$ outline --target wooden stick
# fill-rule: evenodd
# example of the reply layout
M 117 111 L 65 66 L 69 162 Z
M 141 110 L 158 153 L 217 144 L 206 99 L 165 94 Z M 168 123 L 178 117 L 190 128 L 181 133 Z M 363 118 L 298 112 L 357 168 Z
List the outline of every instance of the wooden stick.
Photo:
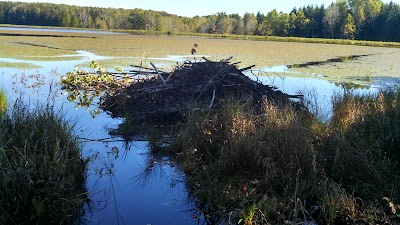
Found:
M 195 102 L 197 102 L 203 93 L 216 77 L 221 75 L 222 74 L 223 74 L 232 68 L 233 67 L 229 65 L 224 68 L 223 68 L 216 74 L 211 78 L 202 90 L 196 99 Z
M 158 70 L 155 65 L 151 62 L 150 63 L 156 72 L 157 72 L 158 76 L 165 85 L 166 83 L 166 82 L 159 71 Z
M 249 66 L 238 70 L 241 72 L 248 70 L 256 66 L 254 65 L 250 65 L 252 66 Z
M 230 61 L 233 57 L 234 56 L 230 56 L 229 58 L 221 60 L 220 62 L 222 62 L 226 63 Z
M 214 88 L 213 92 L 213 96 L 211 102 L 209 106 L 210 111 L 211 110 L 215 99 L 216 90 Z
M 153 71 L 153 69 L 140 65 L 129 65 L 132 67 L 138 68 L 144 70 L 142 69 L 149 70 Z

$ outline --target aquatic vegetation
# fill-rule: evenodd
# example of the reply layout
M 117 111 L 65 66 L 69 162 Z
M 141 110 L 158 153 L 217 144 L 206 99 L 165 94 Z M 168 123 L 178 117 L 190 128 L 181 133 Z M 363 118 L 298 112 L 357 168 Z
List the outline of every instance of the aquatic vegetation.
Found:
M 304 64 L 309 62 L 326 61 L 330 59 L 355 55 L 371 55 L 354 60 L 343 62 L 331 63 L 323 66 L 303 68 L 294 68 L 293 71 L 305 74 L 322 74 L 330 77 L 325 79 L 330 79 L 359 76 L 364 77 L 369 73 L 373 76 L 389 76 L 394 77 L 398 76 L 399 67 L 398 60 L 400 52 L 399 48 L 377 47 L 370 47 L 367 42 L 349 40 L 311 39 L 291 38 L 257 37 L 253 40 L 248 36 L 240 36 L 239 40 L 233 40 L 229 38 L 213 38 L 219 35 L 210 35 L 205 38 L 193 36 L 188 37 L 159 35 L 99 34 L 45 32 L 49 35 L 58 35 L 58 37 L 42 36 L 12 36 L 22 34 L 31 35 L 44 34 L 39 31 L 0 31 L 0 33 L 7 33 L 11 36 L 0 36 L 0 56 L 18 59 L 29 59 L 33 52 L 38 56 L 37 60 L 48 60 L 56 56 L 61 57 L 66 54 L 74 54 L 81 49 L 97 55 L 111 58 L 99 60 L 102 65 L 112 68 L 116 65 L 127 67 L 132 64 L 138 64 L 141 56 L 146 52 L 146 58 L 154 63 L 164 63 L 163 67 L 173 68 L 177 62 L 168 58 L 171 54 L 177 56 L 192 56 L 190 51 L 193 43 L 197 43 L 196 54 L 200 56 L 213 56 L 218 59 L 234 56 L 236 61 L 240 61 L 246 65 L 256 64 L 262 68 L 270 66 Z M 389 43 L 383 42 L 370 42 L 379 45 L 384 45 Z M 13 42 L 24 42 L 32 45 L 21 45 Z M 337 42 L 339 44 L 323 44 L 323 43 Z M 269 41 L 261 41 L 265 38 Z M 360 43 L 360 45 L 352 44 L 353 43 Z
M 71 224 L 81 216 L 83 206 L 87 201 L 87 192 L 85 188 L 86 167 L 88 160 L 81 156 L 81 146 L 74 135 L 71 127 L 63 118 L 61 112 L 55 112 L 51 105 L 39 106 L 34 110 L 30 110 L 19 99 L 8 112 L 0 115 L 0 171 L 0 224 L 48 224 L 52 223 L 63 224 Z
M 90 108 L 94 100 L 98 98 L 105 90 L 110 91 L 114 89 L 126 86 L 133 82 L 139 80 L 125 74 L 122 69 L 118 67 L 114 70 L 119 71 L 114 73 L 108 72 L 95 61 L 91 61 L 90 67 L 92 71 L 75 68 L 73 72 L 69 72 L 65 75 L 61 75 L 61 83 L 63 87 L 67 91 L 68 95 L 67 99 L 77 103 L 76 108 L 85 107 Z M 93 110 L 95 111 L 91 111 L 92 115 L 94 116 L 99 113 L 98 109 Z
M 5 68 L 13 68 L 30 69 L 34 69 L 39 67 L 34 65 L 35 64 L 27 63 L 17 63 L 1 62 L 0 60 L 0 67 Z
M 69 72 L 61 78 L 61 83 L 65 85 L 66 88 L 71 87 L 81 89 L 85 87 L 101 87 L 105 88 L 109 86 L 115 85 L 116 83 L 115 77 L 105 72 L 104 68 L 100 67 L 93 60 L 90 67 L 96 70 L 94 73 L 88 70 L 83 70 L 76 68 L 73 72 Z

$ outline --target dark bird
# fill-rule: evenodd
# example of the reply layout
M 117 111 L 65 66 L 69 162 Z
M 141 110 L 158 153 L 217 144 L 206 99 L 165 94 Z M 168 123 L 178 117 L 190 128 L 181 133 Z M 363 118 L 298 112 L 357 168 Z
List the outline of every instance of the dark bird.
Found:
M 194 55 L 196 52 L 196 48 L 198 47 L 197 43 L 195 43 L 192 48 L 191 51 L 192 56 L 193 54 L 195 61 L 196 59 Z

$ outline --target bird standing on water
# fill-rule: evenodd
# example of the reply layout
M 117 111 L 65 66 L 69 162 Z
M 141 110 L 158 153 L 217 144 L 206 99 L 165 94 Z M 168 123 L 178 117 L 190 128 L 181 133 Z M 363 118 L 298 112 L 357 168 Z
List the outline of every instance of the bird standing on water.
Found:
M 195 61 L 196 59 L 194 54 L 196 53 L 196 48 L 198 47 L 197 43 L 195 43 L 192 48 L 191 51 L 192 56 L 193 54 Z

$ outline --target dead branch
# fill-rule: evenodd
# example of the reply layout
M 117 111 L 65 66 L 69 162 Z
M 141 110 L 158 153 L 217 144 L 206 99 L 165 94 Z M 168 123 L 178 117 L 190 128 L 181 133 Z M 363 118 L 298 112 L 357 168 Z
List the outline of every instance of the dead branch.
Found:
M 165 84 L 166 82 L 159 71 L 158 70 L 155 65 L 151 62 L 150 63 L 156 72 L 157 72 L 158 76 L 163 83 Z
M 213 93 L 213 94 L 211 102 L 209 106 L 210 111 L 211 110 L 214 103 L 216 90 L 214 88 Z

